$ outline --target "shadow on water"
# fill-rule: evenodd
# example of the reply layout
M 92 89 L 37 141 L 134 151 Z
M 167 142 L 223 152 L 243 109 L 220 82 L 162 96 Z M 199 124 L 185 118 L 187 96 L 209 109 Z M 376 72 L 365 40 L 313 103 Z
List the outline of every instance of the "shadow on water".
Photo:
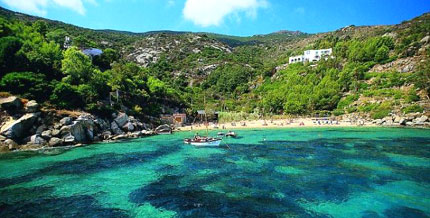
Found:
M 94 173 L 115 168 L 128 167 L 144 163 L 169 154 L 176 152 L 182 148 L 179 146 L 164 146 L 152 152 L 138 152 L 122 154 L 110 153 L 99 154 L 88 157 L 76 159 L 68 161 L 57 162 L 47 167 L 41 169 L 33 173 L 21 176 L 4 179 L 0 179 L 0 188 L 6 187 L 12 185 L 31 181 L 40 177 L 50 175 L 63 175 L 67 174 L 74 175 Z
M 102 207 L 93 197 L 86 195 L 80 195 L 76 196 L 55 198 L 34 198 L 30 200 L 20 201 L 9 204 L 0 202 L 0 217 L 128 217 L 126 212 L 119 209 Z
M 159 207 L 178 212 L 180 217 L 276 217 L 282 214 L 298 215 L 307 213 L 293 202 L 287 200 L 275 199 L 265 195 L 250 197 L 245 196 L 242 198 L 229 197 L 224 194 L 211 191 L 207 191 L 200 188 L 201 184 L 196 183 L 185 186 L 178 186 L 183 178 L 176 176 L 165 176 L 160 180 L 149 185 L 136 190 L 131 193 L 129 197 L 131 202 L 141 205 L 147 202 L 156 207 Z

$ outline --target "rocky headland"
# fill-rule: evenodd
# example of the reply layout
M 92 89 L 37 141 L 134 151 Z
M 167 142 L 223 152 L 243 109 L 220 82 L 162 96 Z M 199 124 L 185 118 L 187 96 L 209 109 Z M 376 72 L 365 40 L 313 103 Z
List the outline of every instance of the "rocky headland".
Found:
M 87 144 L 104 141 L 108 141 L 147 136 L 155 134 L 152 124 L 144 123 L 137 119 L 122 112 L 114 113 L 111 119 L 101 118 L 91 114 L 83 112 L 67 113 L 62 113 L 56 110 L 51 110 L 41 109 L 40 105 L 35 101 L 26 101 L 14 96 L 0 99 L 0 151 L 4 152 L 16 150 L 24 150 L 63 146 Z

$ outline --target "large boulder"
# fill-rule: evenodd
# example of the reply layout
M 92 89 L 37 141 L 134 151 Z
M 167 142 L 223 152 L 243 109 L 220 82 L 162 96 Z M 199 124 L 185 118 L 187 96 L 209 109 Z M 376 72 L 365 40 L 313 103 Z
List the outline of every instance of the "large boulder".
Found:
M 428 120 L 428 117 L 424 115 L 419 118 L 417 118 L 417 121 L 420 122 L 424 123 L 425 122 Z
M 121 127 L 125 125 L 128 121 L 129 118 L 127 114 L 123 113 L 120 113 L 115 119 L 114 121 L 119 125 L 117 126 L 121 126 Z
M 155 130 L 156 132 L 157 133 L 168 133 L 172 131 L 172 129 L 169 125 L 165 124 L 163 125 L 158 126 Z
M 74 137 L 76 142 L 82 143 L 89 142 L 93 141 L 94 135 L 94 122 L 91 120 L 76 120 L 78 121 L 74 121 L 74 122 L 71 126 L 70 132 Z
M 22 103 L 20 99 L 14 96 L 10 96 L 12 97 L 2 98 L 0 100 L 0 109 L 5 110 L 12 111 L 16 110 L 20 110 L 22 107 Z
M 36 120 L 38 116 L 34 113 L 30 113 L 22 116 L 22 117 L 15 121 L 9 122 L 2 126 L 0 133 L 1 134 L 9 138 L 18 139 L 23 137 L 28 134 L 28 131 L 32 126 Z
M 39 109 L 39 104 L 34 100 L 30 100 L 32 101 L 27 102 L 25 106 L 25 109 L 27 113 L 33 113 L 38 111 Z
M 125 133 L 119 128 L 119 127 L 118 125 L 114 120 L 111 124 L 111 128 L 112 132 L 116 135 L 120 135 Z

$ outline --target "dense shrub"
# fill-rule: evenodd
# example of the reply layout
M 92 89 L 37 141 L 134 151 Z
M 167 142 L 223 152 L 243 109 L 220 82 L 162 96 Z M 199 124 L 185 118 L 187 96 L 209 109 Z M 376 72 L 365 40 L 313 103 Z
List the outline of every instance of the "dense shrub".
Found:
M 420 112 L 420 113 L 424 111 L 424 108 L 419 105 L 414 104 L 409 106 L 408 106 L 404 108 L 402 108 L 402 112 L 406 114 L 411 113 L 413 113 Z
M 50 101 L 59 108 L 66 109 L 73 109 L 80 108 L 84 106 L 84 102 L 78 90 L 73 86 L 69 84 L 61 82 L 60 82 L 56 84 L 54 89 L 50 97 Z
M 35 99 L 41 101 L 46 100 L 48 97 L 51 90 L 52 90 L 50 84 L 47 83 L 43 74 L 37 74 L 30 72 L 15 72 L 6 74 L 1 80 L 0 85 L 1 89 L 9 92 L 13 94 L 20 95 L 25 98 L 31 99 Z

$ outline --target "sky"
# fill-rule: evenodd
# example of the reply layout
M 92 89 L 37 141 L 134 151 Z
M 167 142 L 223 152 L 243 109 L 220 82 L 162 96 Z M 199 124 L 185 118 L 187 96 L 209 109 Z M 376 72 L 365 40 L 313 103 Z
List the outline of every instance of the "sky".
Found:
M 0 6 L 12 10 L 93 29 L 109 29 L 136 32 L 142 32 L 162 30 L 202 32 L 211 32 L 230 35 L 243 36 L 249 36 L 259 34 L 265 34 L 282 30 L 300 31 L 310 33 L 329 32 L 350 25 L 370 25 L 397 24 L 430 11 L 430 0 L 293 0 L 143 0 L 0 0 Z

